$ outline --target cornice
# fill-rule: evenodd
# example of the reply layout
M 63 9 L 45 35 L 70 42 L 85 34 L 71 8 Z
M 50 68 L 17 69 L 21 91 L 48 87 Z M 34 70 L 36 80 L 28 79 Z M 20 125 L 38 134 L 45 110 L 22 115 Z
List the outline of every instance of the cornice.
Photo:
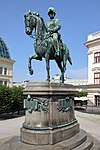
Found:
M 15 63 L 15 61 L 10 59 L 4 58 L 0 56 L 0 62 L 4 63 L 8 63 L 13 64 Z
M 0 78 L 5 79 L 3 78 L 9 79 L 7 78 L 12 78 L 14 76 L 10 75 L 0 75 Z
M 88 49 L 89 45 L 94 44 L 100 42 L 100 38 L 96 38 L 98 39 L 95 39 L 88 41 L 85 43 L 84 44 Z
M 95 67 L 91 69 L 93 70 L 91 71 L 100 71 L 100 67 Z
M 93 51 L 91 51 L 86 54 L 90 55 L 93 54 Z

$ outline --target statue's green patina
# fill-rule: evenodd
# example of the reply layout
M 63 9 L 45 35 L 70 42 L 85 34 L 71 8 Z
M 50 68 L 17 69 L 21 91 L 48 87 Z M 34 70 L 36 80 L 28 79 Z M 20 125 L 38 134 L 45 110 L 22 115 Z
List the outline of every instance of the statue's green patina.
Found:
M 71 65 L 72 63 L 71 58 L 70 56 L 68 47 L 62 42 L 61 37 L 61 36 L 58 31 L 59 31 L 61 27 L 60 22 L 59 20 L 54 18 L 56 14 L 56 10 L 52 7 L 51 6 L 48 10 L 48 14 L 50 18 L 50 20 L 45 27 L 44 21 L 40 16 L 38 13 L 29 11 L 30 12 L 26 12 L 24 16 L 25 18 L 25 24 L 26 34 L 31 36 L 32 37 L 33 37 L 32 33 L 35 28 L 34 46 L 35 52 L 35 53 L 33 56 L 29 57 L 29 66 L 28 64 L 30 74 L 32 75 L 33 74 L 33 70 L 31 64 L 31 60 L 34 59 L 42 61 L 42 57 L 44 57 L 46 61 L 47 77 L 47 81 L 50 81 L 50 66 L 49 64 L 50 60 L 55 60 L 61 72 L 61 74 L 60 79 L 63 84 L 64 82 L 64 74 L 66 70 L 66 61 L 68 60 Z
M 24 99 L 24 107 L 27 111 L 28 110 L 29 113 L 32 113 L 32 111 L 41 111 L 48 112 L 48 100 L 47 99 L 43 99 L 42 97 L 42 99 L 36 98 L 31 98 L 30 94 L 29 96 L 28 94 L 27 99 Z
M 61 37 L 59 33 L 57 32 L 60 30 L 61 26 L 60 21 L 58 19 L 54 19 L 54 18 L 56 14 L 56 10 L 52 7 L 51 6 L 48 10 L 48 14 L 50 18 L 50 21 L 47 22 L 46 27 L 47 28 L 47 32 L 53 39 L 54 46 L 55 50 L 55 55 L 59 56 L 61 54 L 59 54 L 61 47 L 60 49 L 60 44 L 62 44 Z

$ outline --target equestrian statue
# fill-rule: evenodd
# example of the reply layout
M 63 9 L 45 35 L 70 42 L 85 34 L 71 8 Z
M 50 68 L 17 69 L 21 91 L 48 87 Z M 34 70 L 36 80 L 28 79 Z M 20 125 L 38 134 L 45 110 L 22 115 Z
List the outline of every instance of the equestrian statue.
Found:
M 34 46 L 35 54 L 30 57 L 29 58 L 28 69 L 29 67 L 29 72 L 32 76 L 33 72 L 32 66 L 31 64 L 31 60 L 34 59 L 42 61 L 42 58 L 45 58 L 46 63 L 47 75 L 47 81 L 50 82 L 50 60 L 55 60 L 61 72 L 60 79 L 61 82 L 64 83 L 64 74 L 66 70 L 66 65 L 67 59 L 72 66 L 72 61 L 70 55 L 69 50 L 66 44 L 63 43 L 61 37 L 60 33 L 58 31 L 60 30 L 61 26 L 59 19 L 55 19 L 56 11 L 53 7 L 50 7 L 48 10 L 48 14 L 50 18 L 50 19 L 45 26 L 45 24 L 43 19 L 38 13 L 29 11 L 24 14 L 25 22 L 25 30 L 26 34 L 30 36 L 31 37 L 34 37 Z M 35 35 L 33 36 L 33 30 Z

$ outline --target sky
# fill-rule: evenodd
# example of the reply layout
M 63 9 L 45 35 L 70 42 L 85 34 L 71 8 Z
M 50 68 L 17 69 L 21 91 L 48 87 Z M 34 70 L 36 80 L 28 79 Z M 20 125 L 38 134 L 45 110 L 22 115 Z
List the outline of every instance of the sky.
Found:
M 67 65 L 67 69 L 65 75 L 67 77 L 69 77 L 75 79 L 87 79 L 88 60 L 87 49 L 84 44 L 87 40 L 87 36 L 92 33 L 100 30 L 100 0 L 0 0 L 0 37 L 2 37 L 6 44 L 9 50 L 11 57 L 11 59 L 16 61 L 13 67 L 13 81 L 18 82 L 29 80 L 33 81 L 46 80 L 46 75 L 45 60 L 41 61 L 33 60 L 32 62 L 32 66 L 34 71 L 34 75 L 29 75 L 28 68 L 28 57 L 34 54 L 34 48 L 33 46 L 34 40 L 27 35 L 26 36 L 25 30 L 24 17 L 24 13 L 30 10 L 34 12 L 38 12 L 40 15 L 44 20 L 45 23 L 50 20 L 47 14 L 47 11 L 49 7 L 53 7 L 55 8 L 57 13 L 56 16 L 57 19 L 60 19 L 61 23 L 61 30 L 59 31 L 62 37 L 63 42 L 66 43 L 69 48 L 73 64 L 72 67 L 68 62 Z M 51 78 L 56 74 L 60 74 L 60 72 L 54 60 L 50 62 L 50 72 Z

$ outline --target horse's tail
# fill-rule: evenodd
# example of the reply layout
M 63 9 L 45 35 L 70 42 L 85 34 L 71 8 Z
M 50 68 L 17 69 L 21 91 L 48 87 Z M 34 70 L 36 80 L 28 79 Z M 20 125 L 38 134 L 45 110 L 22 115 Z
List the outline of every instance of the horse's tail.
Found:
M 63 44 L 64 52 L 65 50 L 65 55 L 67 55 L 67 58 L 70 64 L 72 65 L 72 60 L 70 56 L 69 49 L 66 44 Z
M 68 58 L 69 63 L 72 65 L 72 60 L 70 56 Z

